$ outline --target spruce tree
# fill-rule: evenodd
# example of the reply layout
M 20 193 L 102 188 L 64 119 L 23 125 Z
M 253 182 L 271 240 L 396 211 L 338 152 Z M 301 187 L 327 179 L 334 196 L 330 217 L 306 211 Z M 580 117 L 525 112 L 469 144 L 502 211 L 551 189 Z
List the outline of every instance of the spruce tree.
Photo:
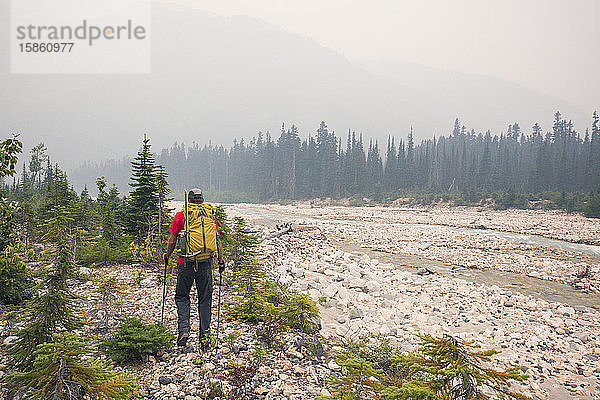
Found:
M 158 196 L 156 178 L 156 169 L 153 155 L 150 150 L 150 141 L 145 134 L 144 137 L 142 147 L 137 156 L 131 163 L 132 169 L 131 183 L 129 185 L 134 189 L 130 192 L 129 203 L 127 208 L 126 227 L 128 233 L 134 235 L 140 240 L 148 235 L 152 227 L 153 222 L 158 215 Z
M 248 322 L 255 323 L 262 319 L 261 315 L 266 305 L 265 299 L 264 288 L 267 277 L 262 261 L 258 257 L 258 240 L 256 235 L 256 231 L 251 230 L 244 219 L 239 217 L 234 217 L 231 232 L 228 240 L 229 244 L 225 250 L 227 254 L 227 258 L 233 261 L 233 269 L 234 275 L 232 279 L 232 289 L 236 294 L 236 304 L 230 309 L 236 317 Z
M 87 231 L 91 229 L 92 209 L 92 202 L 86 185 L 79 198 L 78 207 L 76 213 L 76 223 L 77 227 Z
M 39 144 L 32 148 L 30 152 L 31 154 L 31 159 L 29 163 L 29 169 L 32 175 L 32 179 L 34 183 L 34 185 L 37 179 L 38 190 L 42 191 L 41 190 L 42 185 L 41 184 L 44 165 L 43 164 L 47 161 L 48 157 L 46 154 L 46 148 L 43 143 L 39 143 Z
M 24 300 L 31 296 L 31 289 L 33 285 L 32 272 L 26 265 L 21 258 L 19 252 L 23 250 L 22 248 L 8 246 L 0 252 L 0 304 L 19 304 Z
M 377 338 L 375 345 L 367 336 L 357 343 L 350 343 L 344 352 L 340 353 L 336 361 L 343 368 L 341 374 L 330 377 L 331 395 L 322 397 L 321 400 L 348 399 L 422 400 L 475 400 L 508 399 L 526 400 L 530 398 L 510 389 L 511 384 L 527 381 L 528 377 L 516 366 L 501 370 L 490 368 L 491 358 L 499 352 L 493 349 L 483 350 L 471 342 L 464 342 L 447 335 L 443 337 L 434 337 L 427 334 L 420 334 L 421 344 L 414 352 L 404 353 L 390 345 L 388 340 Z
M 117 217 L 120 206 L 119 194 L 116 186 L 113 186 L 108 193 L 105 190 L 106 185 L 105 178 L 101 177 L 96 180 L 99 194 L 97 198 L 101 220 L 102 234 L 102 238 L 106 245 L 116 245 L 118 240 L 120 237 L 119 227 L 117 221 Z
M 64 210 L 57 207 L 54 210 L 54 215 L 47 224 L 47 231 L 43 238 L 54 249 L 51 255 L 51 263 L 45 267 L 43 278 L 37 288 L 38 292 L 28 303 L 25 311 L 24 326 L 17 334 L 18 340 L 9 348 L 13 357 L 12 364 L 20 369 L 27 369 L 31 367 L 35 358 L 35 351 L 38 345 L 52 341 L 55 333 L 75 330 L 83 326 L 83 319 L 76 311 L 76 301 L 79 297 L 72 292 L 68 285 L 68 280 L 76 275 L 71 246 L 71 239 L 68 226 L 70 222 Z
M 117 263 L 127 261 L 130 255 L 128 249 L 129 241 L 122 234 L 121 228 L 118 222 L 118 218 L 122 208 L 122 201 L 119 197 L 119 192 L 114 184 L 108 192 L 105 191 L 106 183 L 104 176 L 95 180 L 98 188 L 98 195 L 96 205 L 97 210 L 96 217 L 98 223 L 101 229 L 101 233 L 94 242 L 82 249 L 79 255 L 79 260 L 82 264 L 87 265 L 95 263 Z
M 126 400 L 132 398 L 138 387 L 136 378 L 130 373 L 115 369 L 106 361 L 92 358 L 96 349 L 91 346 L 84 340 L 73 334 L 64 333 L 52 335 L 52 340 L 37 347 L 33 355 L 33 368 L 24 372 L 10 373 L 7 378 L 11 385 L 11 396 L 23 399 L 33 399 L 50 400 L 61 399 Z

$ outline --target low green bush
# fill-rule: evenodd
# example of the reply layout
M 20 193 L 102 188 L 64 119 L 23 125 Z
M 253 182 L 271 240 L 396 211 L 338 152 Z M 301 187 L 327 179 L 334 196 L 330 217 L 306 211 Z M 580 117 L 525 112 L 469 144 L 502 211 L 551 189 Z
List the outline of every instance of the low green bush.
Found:
M 530 398 L 507 388 L 514 382 L 522 382 L 528 379 L 527 375 L 522 374 L 518 367 L 511 367 L 504 370 L 496 370 L 490 367 L 491 357 L 498 353 L 495 349 L 481 350 L 471 342 L 464 342 L 447 335 L 443 337 L 435 337 L 425 334 L 419 336 L 422 342 L 414 352 L 405 353 L 389 345 L 388 341 L 377 338 L 363 338 L 357 343 L 347 344 L 346 351 L 339 354 L 336 361 L 342 367 L 342 373 L 330 378 L 331 396 L 320 397 L 321 400 L 369 398 L 387 400 L 433 400 L 444 399 L 451 400 L 490 399 L 490 390 L 502 398 L 509 398 L 522 400 Z
M 583 208 L 583 212 L 586 217 L 595 218 L 600 218 L 600 192 L 590 195 L 586 203 Z
M 515 191 L 513 187 L 511 189 L 495 194 L 494 199 L 494 207 L 497 209 L 503 210 L 511 208 L 524 209 L 529 208 L 529 201 L 526 195 Z
M 247 323 L 254 324 L 264 320 L 266 315 L 265 308 L 267 304 L 264 297 L 260 294 L 256 293 L 251 293 L 246 296 L 236 296 L 236 300 L 235 303 L 228 307 L 228 311 L 233 318 Z
M 174 336 L 161 323 L 147 324 L 137 318 L 126 317 L 121 320 L 121 324 L 117 327 L 115 336 L 103 342 L 104 352 L 116 362 L 121 363 L 137 360 L 143 360 L 145 356 L 156 354 L 159 350 L 171 346 L 174 340 Z
M 288 326 L 293 329 L 298 330 L 304 333 L 315 333 L 320 329 L 319 318 L 319 311 L 316 305 L 316 303 L 305 294 L 290 292 L 284 299 L 284 304 L 278 308 L 282 317 Z
M 27 267 L 20 257 L 17 247 L 7 246 L 0 254 L 0 304 L 18 304 L 31 297 L 33 285 L 32 272 Z
M 0 251 L 2 251 L 13 242 L 15 228 L 17 224 L 19 212 L 19 206 L 14 202 L 10 202 L 2 196 L 2 192 L 0 192 Z
M 361 197 L 352 197 L 354 198 L 350 198 L 348 202 L 348 205 L 352 207 L 361 207 L 365 205 L 366 204 L 365 200 Z
M 107 361 L 92 358 L 95 349 L 88 344 L 86 340 L 72 334 L 54 334 L 52 342 L 39 344 L 34 353 L 33 368 L 25 372 L 19 372 L 8 374 L 7 378 L 11 397 L 25 399 L 88 399 L 123 400 L 132 398 L 138 388 L 137 380 L 134 375 L 111 366 Z
M 125 240 L 111 244 L 102 239 L 81 249 L 78 254 L 78 262 L 82 265 L 101 264 L 115 264 L 124 263 L 130 260 L 131 256 L 129 249 L 129 244 L 127 240 Z

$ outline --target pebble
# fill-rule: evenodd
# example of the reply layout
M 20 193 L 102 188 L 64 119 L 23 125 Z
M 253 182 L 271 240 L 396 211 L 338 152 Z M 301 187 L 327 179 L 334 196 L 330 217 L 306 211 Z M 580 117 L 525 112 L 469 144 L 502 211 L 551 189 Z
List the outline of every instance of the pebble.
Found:
M 167 385 L 171 384 L 173 380 L 171 377 L 165 376 L 160 376 L 158 380 L 161 385 Z
M 363 310 L 355 306 L 349 309 L 348 316 L 351 319 L 357 319 L 362 318 L 364 314 Z
M 209 362 L 208 362 L 203 365 L 202 369 L 206 371 L 211 371 L 215 369 L 215 365 L 213 363 Z
M 5 346 L 9 346 L 19 338 L 16 336 L 9 336 L 4 339 L 3 344 Z
M 341 368 L 335 361 L 331 360 L 327 365 L 327 367 L 331 370 L 337 371 L 338 370 Z
M 145 287 L 154 287 L 156 284 L 154 279 L 150 278 L 145 278 L 140 282 L 140 286 Z
M 296 364 L 293 368 L 293 372 L 297 375 L 302 375 L 306 373 L 306 370 L 303 368 L 297 365 Z
M 263 395 L 269 392 L 270 389 L 266 387 L 262 386 L 258 386 L 254 391 L 254 393 L 261 395 Z

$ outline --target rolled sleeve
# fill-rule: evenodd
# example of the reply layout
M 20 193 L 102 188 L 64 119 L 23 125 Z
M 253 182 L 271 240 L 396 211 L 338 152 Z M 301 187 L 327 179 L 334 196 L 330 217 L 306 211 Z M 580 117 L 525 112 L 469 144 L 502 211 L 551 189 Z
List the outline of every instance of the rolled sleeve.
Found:
M 175 235 L 179 234 L 179 233 L 183 228 L 183 212 L 179 211 L 181 212 L 176 213 L 170 228 L 170 232 Z

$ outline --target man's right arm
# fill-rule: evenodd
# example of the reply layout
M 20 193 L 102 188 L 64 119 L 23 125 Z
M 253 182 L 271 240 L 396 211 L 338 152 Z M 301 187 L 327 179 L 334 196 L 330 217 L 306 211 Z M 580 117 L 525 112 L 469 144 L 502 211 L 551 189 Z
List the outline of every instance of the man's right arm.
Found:
M 166 251 L 163 255 L 163 260 L 165 264 L 167 263 L 169 258 L 173 252 L 175 248 L 178 234 L 180 229 L 178 225 L 181 221 L 183 217 L 180 213 L 176 213 L 175 217 L 171 225 L 170 230 L 170 234 L 168 242 Z
M 171 232 L 170 235 L 167 246 L 166 254 L 165 252 L 164 256 L 163 262 L 167 263 L 170 256 L 173 252 L 175 248 L 176 244 L 177 236 Z

